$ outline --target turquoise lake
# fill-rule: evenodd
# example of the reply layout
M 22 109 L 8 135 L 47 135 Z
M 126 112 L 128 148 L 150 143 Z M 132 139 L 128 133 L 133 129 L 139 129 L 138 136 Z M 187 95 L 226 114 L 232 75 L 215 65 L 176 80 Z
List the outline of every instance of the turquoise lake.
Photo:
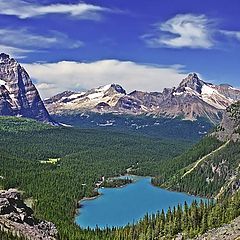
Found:
M 182 193 L 168 191 L 151 185 L 151 177 L 141 177 L 131 176 L 134 180 L 134 182 L 126 186 L 119 188 L 102 188 L 98 190 L 102 195 L 95 199 L 81 201 L 81 208 L 79 209 L 79 213 L 76 217 L 75 222 L 82 228 L 96 228 L 97 225 L 100 228 L 115 226 L 123 226 L 137 221 L 147 213 L 155 213 L 163 209 L 166 210 L 170 207 L 176 206 L 179 203 L 183 205 L 185 201 L 190 204 L 194 200 L 200 201 L 201 198 L 192 196 Z

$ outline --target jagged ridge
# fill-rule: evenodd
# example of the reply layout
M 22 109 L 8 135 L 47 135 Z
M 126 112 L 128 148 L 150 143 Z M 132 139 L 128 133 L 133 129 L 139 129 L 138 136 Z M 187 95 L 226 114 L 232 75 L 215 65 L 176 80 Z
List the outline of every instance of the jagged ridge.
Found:
M 235 89 L 229 85 L 214 85 L 200 80 L 196 73 L 188 75 L 179 85 L 177 88 L 164 89 L 163 92 L 150 92 L 134 91 L 128 94 L 126 92 L 122 87 L 116 84 L 108 85 L 85 92 L 81 93 L 71 92 L 67 91 L 45 100 L 45 103 L 47 108 L 51 114 L 65 114 L 88 111 L 105 113 L 108 112 L 134 114 L 150 114 L 171 117 L 176 117 L 180 116 L 186 119 L 194 120 L 200 117 L 204 117 L 215 123 L 221 121 L 223 110 L 235 101 L 240 99 L 240 89 Z

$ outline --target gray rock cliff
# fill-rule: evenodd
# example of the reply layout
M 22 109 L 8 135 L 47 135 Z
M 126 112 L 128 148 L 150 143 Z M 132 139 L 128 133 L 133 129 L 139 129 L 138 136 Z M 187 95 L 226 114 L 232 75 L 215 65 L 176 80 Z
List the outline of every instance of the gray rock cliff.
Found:
M 31 118 L 44 122 L 54 123 L 45 107 L 37 90 L 35 86 L 32 82 L 27 72 L 15 59 L 11 58 L 8 54 L 1 53 L 0 56 L 0 115 L 16 116 L 20 116 L 24 117 Z
M 0 191 L 0 229 L 4 231 L 10 231 L 15 234 L 23 236 L 27 239 L 32 240 L 38 240 L 42 239 L 47 240 L 58 240 L 58 232 L 55 226 L 52 222 L 45 221 L 36 219 L 33 215 L 33 210 L 24 203 L 19 192 L 14 189 L 10 189 L 7 191 Z

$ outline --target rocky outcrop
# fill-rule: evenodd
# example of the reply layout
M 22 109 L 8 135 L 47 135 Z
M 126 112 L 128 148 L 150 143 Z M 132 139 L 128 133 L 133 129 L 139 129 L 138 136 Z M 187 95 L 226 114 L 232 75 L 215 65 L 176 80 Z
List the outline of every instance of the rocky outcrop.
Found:
M 9 231 L 21 236 L 23 236 L 27 239 L 32 240 L 38 240 L 42 239 L 47 240 L 54 240 L 58 239 L 58 232 L 54 224 L 50 222 L 38 220 L 33 215 L 33 210 L 26 205 L 23 201 L 20 194 L 17 190 L 13 189 L 9 189 L 8 191 L 0 191 L 0 229 L 3 231 Z
M 122 114 L 148 114 L 173 118 L 179 116 L 185 119 L 194 120 L 200 117 L 208 118 L 212 123 L 217 123 L 221 121 L 224 110 L 235 101 L 240 100 L 240 90 L 225 84 L 219 86 L 208 83 L 200 79 L 196 73 L 192 73 L 182 80 L 178 87 L 164 89 L 163 92 L 152 92 L 134 91 L 128 94 L 126 92 L 121 86 L 114 84 L 101 87 L 82 93 L 64 92 L 46 100 L 45 103 L 47 108 L 51 114 L 64 114 L 84 112 L 88 111 L 97 112 L 110 112 Z
M 50 123 L 54 123 L 44 105 L 36 88 L 32 82 L 27 72 L 15 59 L 11 58 L 8 54 L 1 53 L 0 56 L 0 115 L 17 116 L 21 116 L 35 119 L 41 121 Z
M 195 240 L 239 240 L 240 238 L 240 217 L 238 217 L 229 224 L 226 224 L 219 228 L 217 228 L 210 230 L 201 236 L 200 237 L 196 237 Z
M 212 135 L 216 136 L 220 141 L 224 141 L 231 140 L 235 142 L 240 140 L 240 101 L 237 102 L 228 107 L 224 113 L 223 118 L 221 123 L 217 128 L 216 130 Z

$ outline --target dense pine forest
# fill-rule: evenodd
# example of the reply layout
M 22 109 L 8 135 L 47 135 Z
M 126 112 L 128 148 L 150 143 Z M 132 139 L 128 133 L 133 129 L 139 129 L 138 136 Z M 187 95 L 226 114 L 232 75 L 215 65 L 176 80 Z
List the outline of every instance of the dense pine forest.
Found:
M 166 162 L 165 174 L 153 179 L 153 184 L 179 191 L 183 191 L 191 194 L 212 197 L 223 197 L 226 195 L 232 194 L 239 188 L 240 184 L 239 176 L 240 174 L 240 145 L 239 138 L 240 126 L 239 128 L 240 120 L 240 102 L 236 102 L 226 109 L 225 116 L 221 124 L 215 127 L 214 131 L 189 150 L 183 154 Z
M 208 157 L 206 161 L 196 167 L 195 170 L 184 175 L 184 171 L 180 171 L 174 178 L 170 180 L 170 186 L 173 190 L 188 192 L 193 194 L 211 197 L 218 195 L 219 191 L 222 187 L 226 186 L 232 182 L 236 177 L 239 171 L 240 147 L 240 142 L 231 142 L 231 144 L 228 144 L 216 154 Z M 209 165 L 213 167 L 209 169 Z M 165 185 L 169 184 L 169 183 L 165 183 Z
M 92 196 L 98 194 L 94 191 L 96 182 L 103 176 L 110 177 L 126 173 L 127 168 L 132 167 L 133 173 L 153 176 L 153 183 L 160 186 L 166 181 L 172 183 L 177 176 L 175 174 L 177 170 L 186 167 L 223 144 L 214 138 L 205 138 L 187 152 L 192 143 L 188 141 L 156 138 L 141 135 L 111 132 L 89 129 L 80 129 L 60 127 L 53 127 L 41 124 L 31 120 L 16 118 L 7 118 L 1 117 L 0 122 L 1 135 L 0 140 L 0 185 L 2 189 L 17 188 L 23 192 L 24 196 L 33 207 L 37 217 L 54 222 L 57 226 L 62 240 L 91 239 L 117 240 L 124 239 L 170 239 L 181 231 L 185 237 L 191 237 L 204 232 L 208 229 L 219 226 L 223 223 L 230 221 L 240 214 L 240 198 L 239 194 L 219 200 L 218 202 L 200 203 L 193 202 L 191 206 L 178 206 L 165 212 L 161 212 L 150 216 L 146 215 L 139 223 L 116 229 L 94 230 L 82 230 L 73 222 L 79 200 L 85 196 Z M 175 187 L 179 190 L 187 191 L 186 187 L 194 189 L 194 182 L 189 182 Z M 208 193 L 201 190 L 195 190 L 197 194 L 204 195 Z M 221 182 L 215 188 L 222 186 Z M 174 188 L 170 183 L 168 187 Z M 182 156 L 178 155 L 185 152 Z
M 174 141 L 164 139 L 148 138 L 144 136 L 136 135 L 130 135 L 123 133 L 110 133 L 103 131 L 57 127 L 53 127 L 41 124 L 34 121 L 10 117 L 8 118 L 1 118 L 0 125 L 1 132 L 0 141 L 0 166 L 1 172 L 0 185 L 5 189 L 13 187 L 24 191 L 24 198 L 31 198 L 37 217 L 51 221 L 57 224 L 62 239 L 76 239 L 76 234 L 82 237 L 82 231 L 73 223 L 77 205 L 79 200 L 85 196 L 91 196 L 95 194 L 94 190 L 96 182 L 103 176 L 110 177 L 125 173 L 127 168 L 138 165 L 155 162 L 159 163 L 178 155 L 190 146 L 191 142 L 178 140 Z M 49 161 L 52 159 L 58 159 L 58 161 Z
M 72 126 L 81 128 L 91 128 L 96 129 L 103 128 L 109 131 L 114 131 L 128 133 L 138 133 L 142 135 L 168 139 L 175 139 L 188 140 L 196 142 L 213 127 L 213 124 L 206 119 L 202 118 L 198 118 L 198 121 L 182 121 L 181 117 L 172 118 L 158 117 L 149 116 L 143 115 L 130 115 L 118 114 L 106 113 L 102 114 L 98 113 L 88 112 L 87 113 L 75 114 L 71 114 L 53 115 L 54 119 L 59 122 L 63 122 Z

